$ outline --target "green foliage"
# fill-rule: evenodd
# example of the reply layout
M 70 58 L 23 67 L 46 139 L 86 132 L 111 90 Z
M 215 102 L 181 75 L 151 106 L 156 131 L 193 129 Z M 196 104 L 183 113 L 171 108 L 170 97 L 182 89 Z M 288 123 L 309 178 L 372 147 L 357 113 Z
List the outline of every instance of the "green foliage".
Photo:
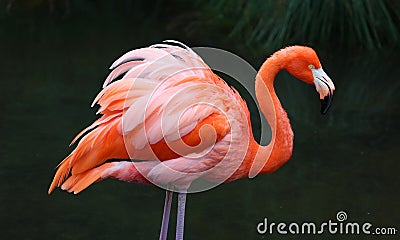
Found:
M 368 49 L 374 49 L 396 44 L 400 38 L 400 15 L 399 11 L 400 7 L 399 3 L 391 0 L 338 0 L 328 1 L 294 0 L 267 1 L 263 0 L 235 1 L 223 0 L 210 0 L 203 8 L 203 16 L 220 21 L 229 22 L 224 30 L 232 37 L 236 38 L 241 42 L 245 42 L 247 46 L 259 46 L 270 49 L 276 49 L 288 44 L 298 43 L 314 45 L 321 47 L 333 46 L 345 49 L 363 48 Z
M 241 0 L 237 1 L 221 0 L 198 1 L 197 4 L 189 4 L 185 1 L 180 0 L 151 2 L 126 0 L 113 1 L 103 0 L 82 0 L 78 1 L 70 0 L 7 0 L 0 2 L 1 16 L 19 16 L 27 14 L 61 16 L 68 17 L 80 13 L 95 15 L 102 14 L 104 9 L 109 9 L 108 14 L 121 15 L 129 15 L 134 9 L 141 9 L 144 18 L 165 19 L 164 24 L 171 30 L 182 29 L 186 37 L 194 41 L 198 39 L 202 42 L 207 41 L 210 35 L 204 36 L 205 32 L 213 34 L 213 45 L 216 41 L 225 42 L 234 39 L 238 44 L 238 48 L 252 48 L 248 50 L 254 53 L 256 49 L 275 50 L 290 44 L 305 44 L 324 49 L 338 48 L 343 50 L 354 49 L 379 49 L 384 47 L 396 45 L 400 39 L 400 2 L 393 0 L 340 0 L 324 1 L 302 0 Z M 225 39 L 228 34 L 229 39 Z

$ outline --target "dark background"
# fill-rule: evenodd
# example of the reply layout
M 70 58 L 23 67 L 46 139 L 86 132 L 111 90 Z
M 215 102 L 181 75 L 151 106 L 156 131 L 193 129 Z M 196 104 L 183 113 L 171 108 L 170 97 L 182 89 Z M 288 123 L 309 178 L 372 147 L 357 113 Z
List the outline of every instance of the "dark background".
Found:
M 54 167 L 73 149 L 67 147 L 72 138 L 95 119 L 96 108 L 91 109 L 90 104 L 100 89 L 113 61 L 126 51 L 160 42 L 165 39 L 176 39 L 190 46 L 208 46 L 228 50 L 247 60 L 257 69 L 270 54 L 282 47 L 293 44 L 305 44 L 313 47 L 318 53 L 325 70 L 333 80 L 337 89 L 331 111 L 325 116 L 320 115 L 318 97 L 313 88 L 304 84 L 285 73 L 279 74 L 276 83 L 277 92 L 290 117 L 295 134 L 294 154 L 290 161 L 276 173 L 236 181 L 202 193 L 188 195 L 185 235 L 187 239 L 283 239 L 282 235 L 258 235 L 256 225 L 265 217 L 274 222 L 321 222 L 336 219 L 336 213 L 341 210 L 346 211 L 350 222 L 370 222 L 375 226 L 400 228 L 399 119 L 400 82 L 399 53 L 399 3 L 395 1 L 209 1 L 118 1 L 68 0 L 58 1 L 30 0 L 24 1 L 0 1 L 0 54 L 1 72 L 0 91 L 0 239 L 158 239 L 165 191 L 158 188 L 109 180 L 94 185 L 77 196 L 58 190 L 48 197 L 47 190 L 54 173 Z M 174 239 L 175 208 L 172 210 L 169 238 Z M 354 236 L 326 235 L 325 239 L 353 239 Z M 400 233 L 395 236 L 374 236 L 378 239 L 396 239 Z M 372 236 L 360 235 L 357 239 L 371 239 Z M 285 236 L 289 239 L 301 237 L 314 238 L 308 236 Z

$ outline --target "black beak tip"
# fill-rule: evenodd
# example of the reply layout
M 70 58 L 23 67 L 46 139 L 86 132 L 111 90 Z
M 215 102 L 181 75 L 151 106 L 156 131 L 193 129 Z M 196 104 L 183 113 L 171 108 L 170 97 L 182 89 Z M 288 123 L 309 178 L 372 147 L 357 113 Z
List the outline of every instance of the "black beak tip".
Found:
M 332 100 L 332 96 L 334 96 L 330 93 L 325 97 L 323 98 L 325 99 L 321 99 L 321 114 L 325 115 L 328 111 L 330 107 Z

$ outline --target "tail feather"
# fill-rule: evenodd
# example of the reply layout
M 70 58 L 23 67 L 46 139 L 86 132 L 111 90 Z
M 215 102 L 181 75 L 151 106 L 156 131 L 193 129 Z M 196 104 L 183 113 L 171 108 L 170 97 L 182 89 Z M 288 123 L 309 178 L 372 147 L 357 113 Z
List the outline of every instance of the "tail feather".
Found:
M 108 178 L 113 178 L 124 181 L 133 182 L 144 184 L 150 184 L 150 182 L 138 171 L 133 163 L 129 161 L 123 162 L 114 162 L 106 163 L 98 167 L 88 170 L 85 172 L 70 176 L 61 186 L 62 189 L 75 194 L 79 193 L 88 187 L 92 184 L 98 181 Z M 153 165 L 153 163 L 147 163 L 147 162 L 143 164 L 149 164 L 149 171 Z
M 48 191 L 49 194 L 57 187 L 61 186 L 70 173 L 74 176 L 78 176 L 80 173 L 84 173 L 99 166 L 109 159 L 115 158 L 124 159 L 129 159 L 128 153 L 126 151 L 124 143 L 123 136 L 118 132 L 117 127 L 120 119 L 116 118 L 98 126 L 81 139 L 75 150 L 59 164 L 58 168 Z
M 86 171 L 86 172 L 75 175 L 70 176 L 61 186 L 61 189 L 65 190 L 69 192 L 74 192 L 72 193 L 77 194 L 82 191 L 95 182 L 100 180 L 102 179 L 102 175 L 105 170 L 105 169 L 109 168 L 111 163 L 109 164 L 105 164 L 99 167 Z
M 48 194 L 50 194 L 55 188 L 60 186 L 67 177 L 71 169 L 71 165 L 70 163 L 73 156 L 72 152 L 68 157 L 63 160 L 57 167 L 58 168 L 51 184 L 48 191 Z

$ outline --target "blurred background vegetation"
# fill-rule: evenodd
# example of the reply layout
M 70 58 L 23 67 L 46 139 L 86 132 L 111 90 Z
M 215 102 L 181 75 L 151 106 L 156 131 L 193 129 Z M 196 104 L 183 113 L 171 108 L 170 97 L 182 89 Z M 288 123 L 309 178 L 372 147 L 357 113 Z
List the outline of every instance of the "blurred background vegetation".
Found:
M 316 49 L 325 70 L 335 83 L 337 89 L 330 113 L 322 118 L 319 114 L 319 102 L 314 90 L 285 73 L 280 73 L 276 82 L 277 92 L 290 117 L 296 135 L 294 154 L 291 161 L 277 173 L 248 181 L 241 180 L 213 190 L 208 194 L 196 194 L 188 199 L 187 236 L 191 239 L 208 239 L 211 233 L 218 239 L 260 239 L 255 230 L 256 223 L 266 215 L 277 221 L 320 221 L 327 218 L 333 219 L 338 210 L 347 210 L 352 220 L 372 221 L 380 225 L 398 224 L 400 215 L 398 206 L 400 181 L 398 156 L 400 111 L 400 70 L 398 66 L 400 53 L 400 1 L 388 0 L 344 0 L 322 1 L 300 0 L 262 0 L 239 1 L 217 0 L 204 1 L 62 0 L 1 0 L 0 5 L 0 45 L 2 76 L 0 83 L 0 129 L 2 134 L 0 153 L 0 230 L 5 239 L 112 239 L 116 238 L 157 239 L 164 193 L 156 188 L 106 181 L 91 188 L 78 196 L 57 192 L 50 197 L 45 194 L 53 174 L 53 167 L 69 153 L 68 143 L 78 131 L 95 119 L 95 109 L 89 109 L 91 101 L 99 90 L 112 61 L 128 50 L 170 39 L 180 40 L 190 46 L 208 46 L 224 49 L 237 54 L 249 62 L 257 69 L 270 54 L 282 47 L 294 44 L 308 45 Z
M 1 0 L 3 20 L 13 16 L 35 17 L 39 18 L 48 17 L 54 21 L 61 19 L 67 21 L 83 15 L 95 15 L 105 10 L 111 15 L 120 15 L 120 17 L 137 17 L 147 21 L 156 20 L 166 20 L 165 25 L 169 31 L 183 30 L 186 37 L 192 37 L 196 39 L 206 38 L 199 29 L 206 29 L 215 34 L 220 35 L 222 42 L 229 41 L 226 36 L 237 39 L 238 47 L 251 46 L 251 51 L 257 53 L 259 49 L 275 49 L 290 44 L 308 43 L 324 48 L 330 48 L 335 43 L 339 49 L 373 50 L 396 45 L 399 39 L 400 2 L 391 0 L 352 0 L 318 1 L 306 0 L 302 1 L 294 0 L 282 0 L 278 1 L 268 0 L 235 1 L 223 0 L 195 1 L 191 4 L 181 0 L 144 2 L 127 0 L 112 1 L 86 0 L 82 1 L 66 0 Z M 151 12 L 145 11 L 151 8 Z

